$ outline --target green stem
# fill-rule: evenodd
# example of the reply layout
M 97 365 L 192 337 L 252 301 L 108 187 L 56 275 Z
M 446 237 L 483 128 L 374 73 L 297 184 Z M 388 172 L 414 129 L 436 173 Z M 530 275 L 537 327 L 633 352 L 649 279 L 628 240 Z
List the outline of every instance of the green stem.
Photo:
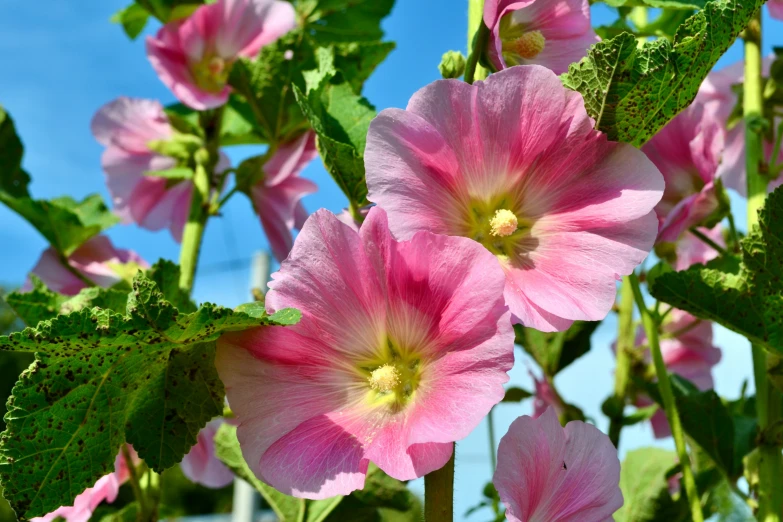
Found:
M 725 249 L 716 243 L 710 238 L 694 227 L 694 228 L 689 229 L 690 233 L 709 246 L 715 250 L 721 255 L 725 255 L 727 253 Z
M 764 437 L 766 430 L 781 419 L 781 393 L 768 383 L 767 366 L 777 364 L 772 355 L 767 355 L 761 347 L 754 345 L 752 348 L 759 428 L 761 433 L 758 495 L 759 507 L 756 520 L 763 522 L 780 522 L 783 518 L 783 467 L 781 459 L 781 447 L 768 437 Z M 743 113 L 745 120 L 745 138 L 748 205 L 747 210 L 748 231 L 758 224 L 758 212 L 764 207 L 767 191 L 767 179 L 761 175 L 763 156 L 763 138 L 759 130 L 750 124 L 763 116 L 761 57 L 761 18 L 759 11 L 745 30 L 745 78 L 743 90 Z
M 180 276 L 179 285 L 181 289 L 189 293 L 192 291 L 201 245 L 206 225 L 210 215 L 210 192 L 212 188 L 212 175 L 219 158 L 218 153 L 222 109 L 200 113 L 201 124 L 204 129 L 206 138 L 205 147 L 196 152 L 195 158 L 196 162 L 190 210 L 188 220 L 184 228 L 180 253 Z
M 487 418 L 488 428 L 489 445 L 490 455 L 491 473 L 494 474 L 497 465 L 496 448 L 496 440 L 494 431 L 493 412 L 494 409 L 491 409 L 488 414 Z
M 129 480 L 134 493 L 135 498 L 139 505 L 139 509 L 142 514 L 142 518 L 146 518 L 144 514 L 148 513 L 148 509 L 145 496 L 142 491 L 136 467 L 133 463 L 130 452 L 127 445 L 123 443 L 121 452 L 122 451 L 124 460 L 129 472 Z
M 450 460 L 441 468 L 425 475 L 425 522 L 453 522 L 453 498 L 454 470 L 456 447 L 454 447 Z
M 648 24 L 648 12 L 646 7 L 640 6 L 642 7 L 633 7 L 629 16 L 630 19 L 637 29 L 637 33 L 644 32 Z M 648 35 L 640 35 L 637 36 L 638 46 L 641 47 L 648 41 Z
M 145 491 L 147 498 L 150 503 L 147 520 L 151 522 L 157 521 L 159 517 L 158 509 L 161 497 L 160 484 L 160 475 L 151 469 L 149 469 L 148 472 Z
M 703 522 L 704 520 L 697 488 L 688 453 L 683 430 L 676 404 L 673 390 L 665 364 L 663 359 L 658 336 L 658 323 L 652 316 L 644 301 L 637 276 L 632 273 L 629 280 L 643 323 L 654 365 L 658 382 L 658 386 L 663 400 L 665 413 L 671 429 L 682 471 L 686 495 L 690 508 L 693 522 Z
M 734 218 L 730 211 L 727 217 L 729 225 L 729 230 L 732 246 L 732 252 L 739 252 L 739 236 L 736 227 L 735 223 Z
M 489 71 L 480 65 L 478 63 L 481 54 L 488 44 L 488 31 L 486 31 L 484 43 L 476 49 L 473 48 L 474 39 L 481 29 L 486 27 L 483 22 L 484 0 L 469 0 L 468 15 L 468 49 L 470 52 L 470 59 L 475 54 L 474 72 L 472 73 L 470 81 L 468 81 L 467 67 L 466 65 L 465 81 L 472 84 L 474 80 L 483 80 L 488 76 Z
M 68 257 L 58 252 L 59 261 L 63 266 L 89 288 L 95 286 L 95 283 L 89 279 L 81 272 L 69 263 Z
M 615 447 L 619 448 L 620 437 L 623 426 L 623 414 L 628 386 L 632 360 L 631 353 L 634 347 L 633 309 L 634 305 L 634 297 L 630 282 L 628 277 L 624 277 L 621 288 L 621 299 L 618 317 L 618 338 L 616 352 L 616 363 L 614 393 L 611 399 L 612 403 L 612 415 L 610 419 L 609 437 Z

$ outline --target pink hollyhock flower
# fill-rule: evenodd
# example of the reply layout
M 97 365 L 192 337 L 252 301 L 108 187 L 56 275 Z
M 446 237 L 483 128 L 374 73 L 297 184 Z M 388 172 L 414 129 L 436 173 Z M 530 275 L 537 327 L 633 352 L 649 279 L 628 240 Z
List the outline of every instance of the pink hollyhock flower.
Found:
M 225 487 L 233 481 L 234 474 L 216 457 L 214 438 L 219 428 L 226 420 L 222 418 L 216 418 L 211 421 L 199 432 L 197 443 L 183 459 L 180 466 L 185 476 L 192 481 L 209 488 L 219 489 Z
M 719 201 L 714 182 L 724 144 L 724 131 L 720 123 L 698 103 L 690 106 L 671 121 L 643 146 L 642 150 L 658 168 L 663 175 L 665 183 L 663 198 L 655 208 L 659 223 L 658 242 L 675 242 L 685 230 L 700 224 L 719 208 Z
M 548 408 L 552 407 L 558 417 L 564 413 L 564 406 L 561 400 L 546 378 L 538 379 L 529 369 L 529 373 L 534 382 L 535 394 L 533 403 L 534 407 L 533 419 L 536 419 L 546 412 Z
M 111 503 L 116 500 L 120 487 L 129 477 L 128 465 L 120 451 L 115 460 L 115 471 L 99 479 L 93 487 L 87 489 L 76 497 L 72 506 L 63 506 L 44 516 L 31 519 L 31 522 L 51 522 L 57 519 L 61 518 L 68 522 L 88 522 L 96 508 L 103 502 Z M 135 452 L 131 453 L 135 456 Z
M 718 257 L 718 252 L 713 248 L 692 234 L 685 234 L 677 241 L 676 248 L 676 260 L 674 264 L 674 269 L 678 271 L 683 270 L 697 264 L 705 264 L 709 261 Z M 725 241 L 723 237 L 722 228 L 719 224 L 711 229 L 701 228 L 697 229 L 720 246 L 725 247 Z
M 575 320 L 599 320 L 605 317 L 615 301 L 617 278 L 630 272 L 646 257 L 655 239 L 658 223 L 652 208 L 660 201 L 664 186 L 660 172 L 644 154 L 630 145 L 610 142 L 593 125 L 584 108 L 581 94 L 565 89 L 553 72 L 538 65 L 509 68 L 472 85 L 456 80 L 439 80 L 421 89 L 411 99 L 406 110 L 386 109 L 370 124 L 365 155 L 369 199 L 387 211 L 393 234 L 405 240 L 418 230 L 474 238 L 496 256 L 506 273 L 505 297 L 516 322 L 544 331 L 566 330 Z
M 783 20 L 783 0 L 770 0 L 766 3 L 769 10 L 770 16 L 774 18 L 779 20 Z
M 278 261 L 284 260 L 289 253 L 293 244 L 292 230 L 302 228 L 308 214 L 301 202 L 302 197 L 317 191 L 317 185 L 309 180 L 299 177 L 299 173 L 318 155 L 314 132 L 307 132 L 292 142 L 282 145 L 263 167 L 264 173 L 263 179 L 251 188 L 251 195 L 255 209 L 258 213 L 273 252 Z
M 690 381 L 701 390 L 707 390 L 714 387 L 711 369 L 721 360 L 721 350 L 713 345 L 712 322 L 698 319 L 684 311 L 676 309 L 669 314 L 668 319 L 662 327 L 660 345 L 663 358 L 669 371 Z M 664 410 L 659 410 L 650 418 L 655 438 L 665 438 L 671 434 Z M 645 396 L 639 396 L 636 402 L 637 406 L 648 406 L 653 402 Z M 637 337 L 637 344 L 641 346 L 646 345 L 646 337 L 641 327 Z M 646 359 L 651 360 L 648 354 Z
M 92 238 L 78 248 L 68 258 L 68 264 L 86 278 L 101 287 L 108 288 L 124 279 L 128 279 L 140 268 L 145 269 L 149 267 L 148 263 L 133 251 L 124 249 L 116 249 L 107 236 L 99 235 Z M 58 293 L 66 295 L 75 295 L 88 285 L 62 264 L 55 250 L 50 247 L 45 250 L 30 273 L 39 277 L 48 288 Z M 29 278 L 22 289 L 25 291 L 33 289 Z
M 108 188 L 112 196 L 114 211 L 127 223 L 134 222 L 145 229 L 158 230 L 168 227 L 174 239 L 180 243 L 189 212 L 192 191 L 192 181 L 186 180 L 175 182 L 169 179 L 145 175 L 145 172 L 165 170 L 176 166 L 176 160 L 153 151 L 149 147 L 149 142 L 171 140 L 174 132 L 160 103 L 153 100 L 121 97 L 101 107 L 91 122 L 92 132 L 98 142 L 106 147 L 102 157 L 102 164 Z M 221 157 L 215 172 L 222 172 L 231 166 L 228 158 L 221 153 Z
M 395 479 L 410 480 L 442 467 L 452 455 L 453 442 L 467 436 L 504 394 L 503 384 L 513 363 L 513 333 L 509 312 L 503 301 L 504 274 L 488 252 L 470 240 L 422 232 L 403 242 L 392 239 L 384 210 L 373 207 L 358 233 L 323 209 L 310 216 L 278 273 L 274 274 L 266 300 L 269 313 L 293 306 L 303 312 L 301 321 L 292 327 L 265 327 L 225 335 L 219 340 L 216 366 L 239 424 L 237 434 L 246 461 L 259 478 L 283 493 L 315 500 L 362 489 L 370 461 Z
M 606 435 L 593 426 L 580 421 L 573 421 L 562 427 L 554 410 L 549 407 L 538 420 L 524 415 L 512 423 L 507 434 L 500 441 L 498 449 L 498 463 L 493 482 L 506 509 L 506 519 L 512 522 L 610 522 L 613 514 L 623 505 L 623 497 L 619 487 L 620 465 L 616 450 Z
M 705 111 L 719 122 L 727 131 L 722 159 L 716 175 L 721 178 L 725 187 L 736 190 L 742 197 L 746 195 L 746 185 L 744 127 L 744 123 L 741 119 L 728 129 L 730 117 L 738 101 L 738 96 L 734 89 L 744 81 L 744 62 L 739 62 L 720 70 L 711 72 L 700 87 L 695 103 L 701 104 L 705 107 Z M 774 143 L 766 139 L 763 144 L 766 161 L 770 162 L 774 147 Z M 762 73 L 767 77 L 774 57 L 768 57 L 762 61 Z M 770 190 L 774 189 L 779 183 L 772 182 L 770 186 Z M 776 118 L 774 128 L 780 123 L 780 119 Z M 783 161 L 783 151 L 777 161 Z
M 160 29 L 155 37 L 148 37 L 146 44 L 148 57 L 153 67 L 161 80 L 181 102 L 198 111 L 217 107 L 226 103 L 230 92 L 227 82 L 232 65 L 239 57 L 252 58 L 258 54 L 262 47 L 273 42 L 296 26 L 295 11 L 289 2 L 277 0 L 219 0 L 212 4 L 201 6 L 187 19 L 171 22 Z
M 588 0 L 489 0 L 485 1 L 483 19 L 491 34 L 487 51 L 489 59 L 496 70 L 501 70 L 514 65 L 537 64 L 550 68 L 557 74 L 567 72 L 569 64 L 578 61 L 586 55 L 589 47 L 600 40 L 591 27 L 589 4 Z

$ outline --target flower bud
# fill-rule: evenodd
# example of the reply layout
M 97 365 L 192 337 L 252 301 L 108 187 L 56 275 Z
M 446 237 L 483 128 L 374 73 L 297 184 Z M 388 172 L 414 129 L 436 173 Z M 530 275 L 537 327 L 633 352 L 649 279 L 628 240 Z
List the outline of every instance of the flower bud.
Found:
M 448 51 L 443 54 L 441 62 L 438 67 L 441 74 L 444 79 L 449 79 L 458 78 L 462 76 L 464 72 L 466 64 L 465 56 L 460 51 Z

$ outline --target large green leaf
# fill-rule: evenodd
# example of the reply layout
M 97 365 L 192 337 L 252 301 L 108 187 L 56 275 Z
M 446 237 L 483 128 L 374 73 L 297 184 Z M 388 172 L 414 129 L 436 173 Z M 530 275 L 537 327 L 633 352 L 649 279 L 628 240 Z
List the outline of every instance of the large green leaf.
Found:
M 394 4 L 394 0 L 304 0 L 299 2 L 298 9 L 302 17 L 306 22 L 306 27 L 316 42 L 323 44 L 342 42 L 377 41 L 381 39 L 384 34 L 380 26 L 380 21 L 389 14 Z
M 589 115 L 596 120 L 596 128 L 606 133 L 610 139 L 641 146 L 678 113 L 692 102 L 704 78 L 747 24 L 764 0 L 713 0 L 682 24 L 671 42 L 663 37 L 638 48 L 638 40 L 629 32 L 595 44 L 581 62 L 571 65 L 568 72 L 560 76 L 564 85 L 582 94 Z
M 535 359 L 546 375 L 554 376 L 577 359 L 588 352 L 590 348 L 590 340 L 593 333 L 601 322 L 589 322 L 577 321 L 568 329 L 562 332 L 550 333 L 544 333 L 534 329 L 520 326 L 515 326 L 517 342 Z
M 643 448 L 629 452 L 621 467 L 620 486 L 624 499 L 624 503 L 621 509 L 614 514 L 614 520 L 618 522 L 650 522 L 658 519 L 658 513 L 662 500 L 668 496 L 668 486 L 667 473 L 676 463 L 676 453 L 658 448 Z
M 335 67 L 333 48 L 319 48 L 317 54 L 318 68 L 305 73 L 307 89 L 304 93 L 298 87 L 294 87 L 297 101 L 318 136 L 318 149 L 327 170 L 352 203 L 358 207 L 367 204 L 367 191 L 363 155 L 370 123 L 376 114 L 374 107 L 364 98 L 357 95 Z
M 39 323 L 37 327 L 0 338 L 0 350 L 36 353 L 36 361 L 15 386 L 6 417 L 7 428 L 0 439 L 0 475 L 5 495 L 21 518 L 39 517 L 62 505 L 71 505 L 75 496 L 111 470 L 121 443 L 130 443 L 151 468 L 160 471 L 179 462 L 195 442 L 198 432 L 211 418 L 222 413 L 224 390 L 213 364 L 216 340 L 222 332 L 241 330 L 262 325 L 295 323 L 301 314 L 294 310 L 284 310 L 270 317 L 257 317 L 206 303 L 193 312 L 180 311 L 167 300 L 156 282 L 140 273 L 134 279 L 125 314 L 101 308 L 83 309 Z M 164 288 L 171 276 L 159 274 L 159 280 Z
M 27 187 L 31 178 L 21 167 L 23 147 L 9 115 L 0 106 L 0 201 L 19 214 L 34 226 L 61 255 L 67 256 L 89 239 L 119 222 L 119 218 L 110 212 L 99 195 L 89 196 L 79 203 L 69 197 L 62 197 L 51 200 L 36 200 L 31 198 Z
M 741 241 L 742 251 L 741 263 L 729 258 L 722 258 L 709 263 L 705 266 L 695 266 L 686 271 L 674 272 L 662 264 L 651 274 L 650 291 L 654 297 L 701 318 L 715 321 L 773 352 L 783 353 L 783 191 L 779 187 L 768 198 L 765 208 L 761 210 L 759 224 Z
M 148 21 L 150 14 L 145 8 L 138 4 L 133 3 L 114 14 L 111 19 L 112 22 L 121 24 L 125 33 L 131 40 L 135 40 L 143 30 Z

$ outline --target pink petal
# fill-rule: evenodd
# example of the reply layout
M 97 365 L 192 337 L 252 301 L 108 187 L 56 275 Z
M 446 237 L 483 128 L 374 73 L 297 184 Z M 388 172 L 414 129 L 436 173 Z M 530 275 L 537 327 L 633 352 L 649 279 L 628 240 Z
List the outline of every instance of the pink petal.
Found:
M 783 20 L 783 1 L 779 0 L 771 0 L 765 5 L 767 5 L 771 17 L 779 20 Z
M 714 249 L 692 234 L 684 234 L 677 242 L 677 248 L 676 253 L 677 257 L 674 267 L 676 271 L 684 270 L 695 264 L 704 264 L 718 256 L 718 252 Z M 720 225 L 716 225 L 713 229 L 699 228 L 700 231 L 721 246 L 725 246 L 725 242 Z
M 226 486 L 232 482 L 234 475 L 215 455 L 215 445 L 214 438 L 219 428 L 225 421 L 222 417 L 211 420 L 199 433 L 197 443 L 183 459 L 180 465 L 185 476 L 192 481 L 210 488 L 218 489 Z
M 91 121 L 91 130 L 97 141 L 106 147 L 115 146 L 132 153 L 149 153 L 148 142 L 152 140 L 163 140 L 171 138 L 172 130 L 161 105 L 158 101 L 145 99 L 121 97 L 101 107 Z
M 526 64 L 536 64 L 544 66 L 550 69 L 557 74 L 561 74 L 567 72 L 570 64 L 578 62 L 587 55 L 589 48 L 594 44 L 600 41 L 600 38 L 591 30 L 580 35 L 568 38 L 558 38 L 554 36 L 549 36 L 545 30 L 541 30 L 547 40 L 544 49 L 537 55 L 533 58 L 525 61 Z
M 622 506 L 623 499 L 619 486 L 620 465 L 616 451 L 607 436 L 591 425 L 573 420 L 563 429 L 551 407 L 538 420 L 523 416 L 514 421 L 506 434 L 501 440 L 498 450 L 498 465 L 493 481 L 503 502 L 507 506 L 506 517 L 513 522 L 603 522 Z

